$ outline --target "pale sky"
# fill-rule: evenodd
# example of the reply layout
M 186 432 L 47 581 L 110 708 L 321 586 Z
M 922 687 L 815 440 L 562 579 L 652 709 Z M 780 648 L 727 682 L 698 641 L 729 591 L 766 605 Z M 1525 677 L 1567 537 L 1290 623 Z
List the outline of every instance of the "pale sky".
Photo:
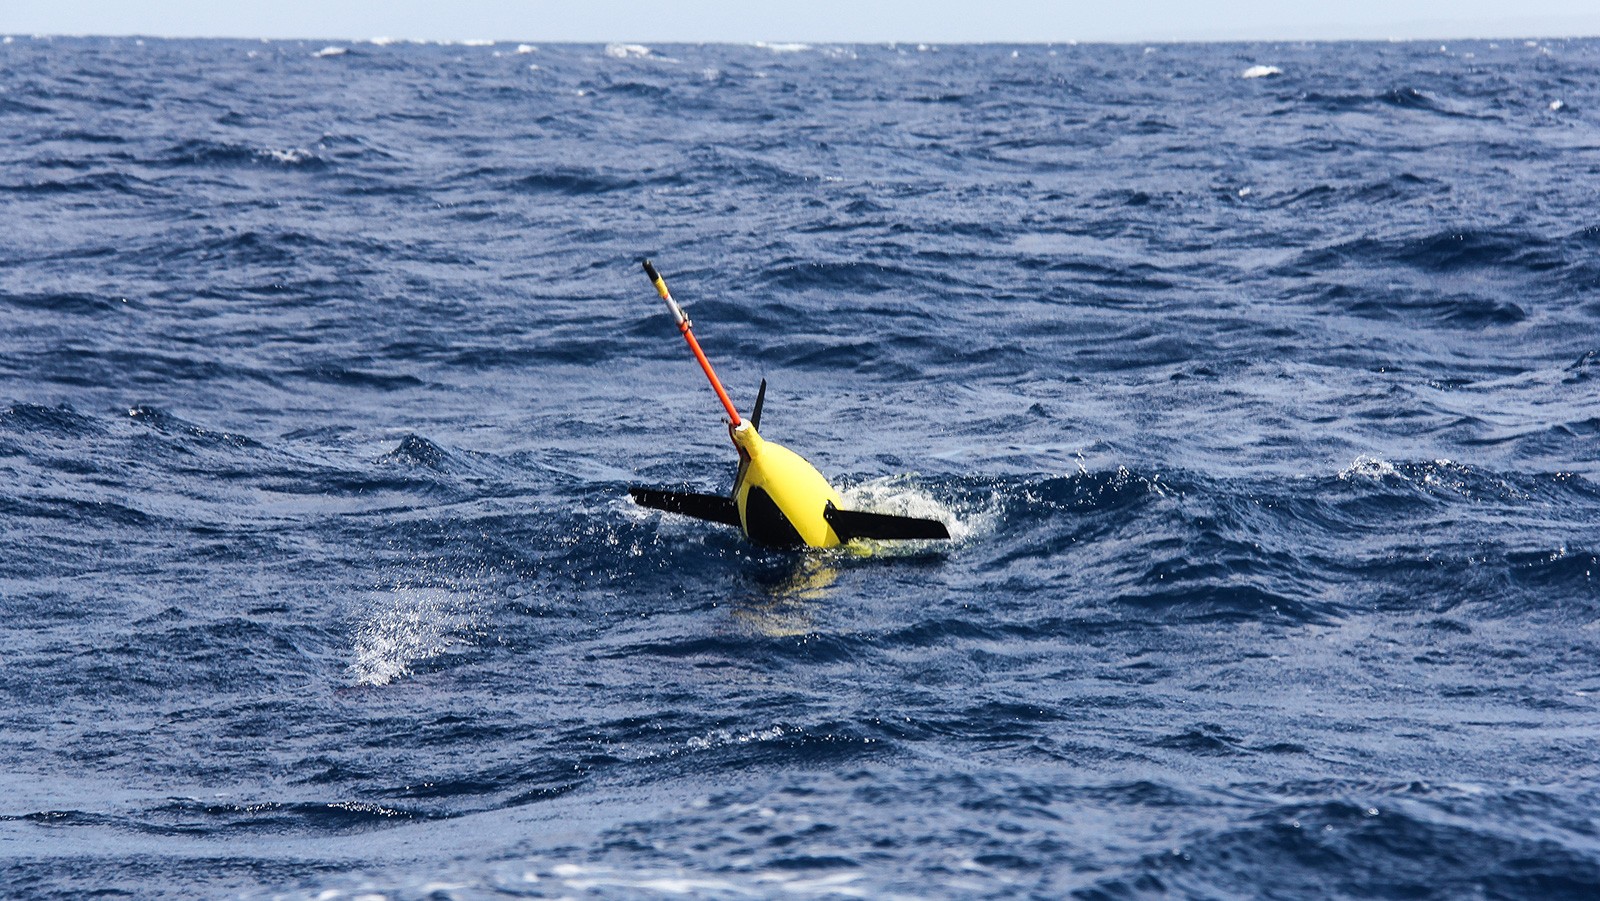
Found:
M 1353 0 L 1307 3 L 1279 0 L 843 0 L 778 3 L 753 0 L 279 0 L 243 3 L 226 0 L 0 0 L 0 34 L 114 35 L 288 38 L 359 40 L 380 37 L 427 40 L 692 42 L 1058 42 L 1073 41 L 1435 39 L 1600 36 L 1600 0 Z

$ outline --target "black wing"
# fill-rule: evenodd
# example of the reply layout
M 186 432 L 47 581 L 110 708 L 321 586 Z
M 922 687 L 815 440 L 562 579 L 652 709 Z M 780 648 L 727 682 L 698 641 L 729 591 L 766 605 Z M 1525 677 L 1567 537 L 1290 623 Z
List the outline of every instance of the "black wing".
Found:
M 634 501 L 642 506 L 737 527 L 741 525 L 735 501 L 731 497 L 687 492 L 677 492 L 645 488 L 633 487 L 629 492 Z
M 883 540 L 930 540 L 949 539 L 950 535 L 944 523 L 934 520 L 840 509 L 828 502 L 824 511 L 824 518 L 843 541 L 859 538 Z

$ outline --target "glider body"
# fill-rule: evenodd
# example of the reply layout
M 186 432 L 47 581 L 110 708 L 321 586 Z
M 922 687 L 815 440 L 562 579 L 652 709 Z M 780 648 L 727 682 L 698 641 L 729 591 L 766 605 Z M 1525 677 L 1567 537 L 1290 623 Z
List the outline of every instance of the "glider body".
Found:
M 663 280 L 648 260 L 644 262 L 645 271 L 673 314 L 677 324 L 727 412 L 729 433 L 741 460 L 730 496 L 635 487 L 629 493 L 639 505 L 740 528 L 752 542 L 776 548 L 828 548 L 856 538 L 886 540 L 949 539 L 948 528 L 939 521 L 843 509 L 843 500 L 825 477 L 808 461 L 786 447 L 763 439 L 758 431 L 767 383 L 763 380 L 749 420 L 741 419 L 694 336 L 690 321 L 670 295 Z

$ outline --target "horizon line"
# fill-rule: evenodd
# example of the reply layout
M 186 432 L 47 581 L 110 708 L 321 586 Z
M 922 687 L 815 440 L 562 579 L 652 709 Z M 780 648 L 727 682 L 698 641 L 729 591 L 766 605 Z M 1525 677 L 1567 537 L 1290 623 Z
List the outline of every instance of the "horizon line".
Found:
M 399 44 L 484 47 L 506 44 L 671 46 L 675 45 L 810 48 L 817 46 L 914 46 L 932 48 L 943 46 L 1032 46 L 1043 47 L 1099 45 L 1258 44 L 1401 43 L 1429 43 L 1443 41 L 1495 42 L 1502 41 L 1563 41 L 1600 39 L 1600 33 L 1566 34 L 1439 35 L 1368 37 L 1166 37 L 1142 39 L 1113 37 L 1012 40 L 1004 39 L 939 40 L 914 38 L 841 40 L 835 39 L 690 39 L 646 40 L 623 38 L 421 38 L 380 35 L 370 37 L 332 36 L 265 36 L 255 35 L 63 32 L 0 32 L 7 44 L 19 38 L 34 40 L 63 39 L 198 40 L 273 42 L 335 42 L 388 46 Z

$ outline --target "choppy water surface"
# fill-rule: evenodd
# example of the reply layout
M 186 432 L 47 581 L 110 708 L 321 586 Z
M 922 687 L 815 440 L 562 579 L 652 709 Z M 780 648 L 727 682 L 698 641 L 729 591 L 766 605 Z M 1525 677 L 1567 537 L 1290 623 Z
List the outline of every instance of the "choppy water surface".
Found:
M 17 38 L 0 51 L 0 478 L 0 882 L 12 896 L 345 897 L 1591 897 L 1600 887 L 1600 43 L 1584 42 L 1109 47 L 442 46 Z M 712 396 L 637 266 L 647 254 L 661 266 L 740 405 L 771 379 L 763 433 L 808 455 L 860 506 L 946 518 L 957 541 L 878 554 L 760 552 L 731 532 L 633 507 L 629 483 L 725 488 L 733 462 Z

